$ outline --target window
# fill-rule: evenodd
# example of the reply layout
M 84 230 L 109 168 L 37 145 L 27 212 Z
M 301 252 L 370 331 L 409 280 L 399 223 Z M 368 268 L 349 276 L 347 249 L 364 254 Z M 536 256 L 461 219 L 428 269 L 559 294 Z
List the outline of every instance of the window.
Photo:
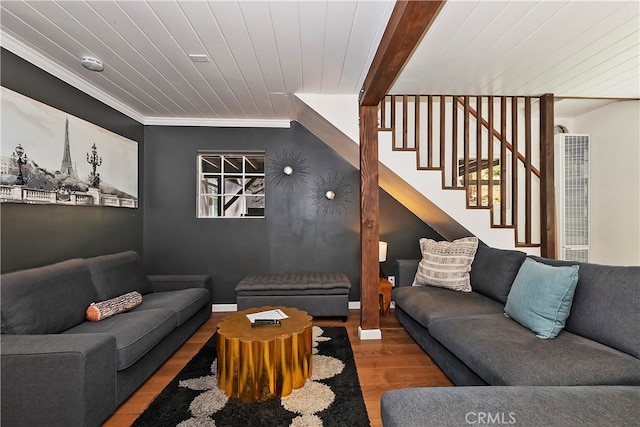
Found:
M 198 158 L 198 196 L 197 217 L 202 218 L 233 217 L 264 217 L 265 209 L 265 153 L 199 153 Z
M 489 181 L 492 180 L 492 205 L 499 205 L 501 200 L 500 189 L 500 165 L 499 159 L 494 159 L 490 166 L 488 159 L 482 159 L 480 169 L 480 181 L 479 185 L 481 190 L 481 199 L 479 204 L 477 192 L 478 184 L 478 168 L 476 159 L 469 159 L 469 204 L 472 206 L 490 206 L 489 201 Z M 464 186 L 464 177 L 465 170 L 464 159 L 458 159 L 459 186 Z M 490 176 L 491 171 L 491 180 Z

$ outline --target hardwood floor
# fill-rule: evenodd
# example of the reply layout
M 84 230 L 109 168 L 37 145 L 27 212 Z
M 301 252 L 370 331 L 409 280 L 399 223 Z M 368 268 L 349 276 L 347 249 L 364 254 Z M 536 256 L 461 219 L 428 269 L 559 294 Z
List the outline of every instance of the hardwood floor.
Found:
M 382 340 L 360 340 L 357 333 L 360 322 L 360 310 L 350 310 L 346 323 L 339 319 L 315 319 L 314 324 L 320 326 L 343 326 L 347 328 L 354 355 L 365 402 L 372 427 L 382 426 L 380 411 L 380 397 L 386 391 L 398 388 L 424 386 L 452 386 L 451 382 L 429 357 L 413 340 L 395 318 L 393 311 L 387 316 L 380 318 L 380 327 L 382 331 Z M 199 350 L 215 331 L 217 323 L 229 313 L 214 312 L 208 321 L 127 400 L 116 411 L 103 425 L 109 427 L 130 426 L 153 400 Z

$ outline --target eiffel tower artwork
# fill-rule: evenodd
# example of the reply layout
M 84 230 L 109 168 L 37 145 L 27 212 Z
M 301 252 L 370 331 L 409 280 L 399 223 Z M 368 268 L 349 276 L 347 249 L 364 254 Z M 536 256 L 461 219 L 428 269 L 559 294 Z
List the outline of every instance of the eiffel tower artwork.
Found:
M 77 177 L 76 173 L 73 167 L 71 159 L 69 141 L 69 122 L 67 116 L 65 126 L 65 142 L 64 146 L 63 157 L 60 171 L 62 175 L 63 174 L 73 177 Z

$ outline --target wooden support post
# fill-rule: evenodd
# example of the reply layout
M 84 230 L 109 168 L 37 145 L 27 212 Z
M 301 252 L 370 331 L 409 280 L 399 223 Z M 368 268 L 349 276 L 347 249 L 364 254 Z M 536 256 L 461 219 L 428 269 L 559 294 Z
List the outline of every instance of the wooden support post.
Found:
M 437 16 L 446 0 L 420 1 L 397 0 L 375 56 L 369 69 L 360 96 L 360 168 L 361 230 L 361 318 L 360 332 L 370 330 L 377 333 L 361 334 L 360 338 L 375 339 L 381 338 L 379 327 L 378 296 L 379 280 L 378 250 L 379 232 L 379 210 L 377 106 L 383 99 L 427 29 Z M 395 97 L 392 96 L 392 118 L 395 111 Z M 395 120 L 392 119 L 393 137 L 395 139 Z
M 541 256 L 554 259 L 557 258 L 557 234 L 555 200 L 554 167 L 554 94 L 543 94 L 540 99 L 540 154 L 541 158 L 540 177 L 540 204 L 541 214 L 540 218 L 541 222 Z
M 379 282 L 378 246 L 379 236 L 379 195 L 378 172 L 378 149 L 377 106 L 360 106 L 360 195 L 361 227 L 360 231 L 361 239 L 361 282 L 360 286 L 361 300 L 361 330 L 375 330 L 379 332 L 378 294 Z

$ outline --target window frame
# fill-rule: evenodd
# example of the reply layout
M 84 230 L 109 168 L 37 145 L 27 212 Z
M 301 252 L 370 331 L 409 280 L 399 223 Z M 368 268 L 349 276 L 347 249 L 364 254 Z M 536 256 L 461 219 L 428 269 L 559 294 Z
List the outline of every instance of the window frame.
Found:
M 197 219 L 228 218 L 265 218 L 266 199 L 265 188 L 266 172 L 265 168 L 266 156 L 264 151 L 198 151 L 197 156 L 196 215 Z M 250 212 L 252 201 L 262 199 L 261 207 L 254 208 L 262 211 L 262 215 L 254 215 Z M 258 180 L 258 186 L 259 192 L 255 193 L 248 190 L 253 180 Z M 210 164 L 213 168 L 219 168 L 220 172 L 204 170 L 203 166 L 205 162 Z M 227 192 L 228 185 L 240 187 L 234 188 L 234 192 Z M 206 161 L 205 157 L 210 157 L 214 161 Z M 229 214 L 230 210 L 240 214 Z M 205 203 L 211 199 L 214 203 Z M 255 162 L 256 158 L 262 162 Z M 232 204 L 225 208 L 228 203 Z M 238 169 L 240 163 L 242 168 Z

